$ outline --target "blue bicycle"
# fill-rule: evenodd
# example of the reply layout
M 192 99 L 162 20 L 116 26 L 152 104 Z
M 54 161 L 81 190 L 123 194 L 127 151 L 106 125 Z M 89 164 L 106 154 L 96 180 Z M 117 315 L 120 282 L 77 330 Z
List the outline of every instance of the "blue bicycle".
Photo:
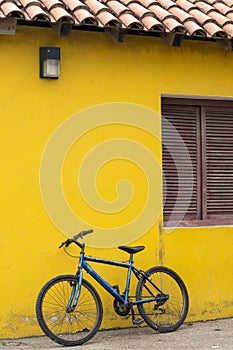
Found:
M 145 321 L 150 327 L 160 332 L 168 332 L 175 331 L 184 321 L 188 312 L 189 300 L 187 290 L 183 281 L 175 272 L 168 268 L 161 266 L 156 266 L 151 268 L 145 272 L 135 267 L 133 261 L 133 255 L 141 251 L 146 247 L 142 246 L 131 247 L 129 246 L 119 246 L 118 248 L 130 255 L 128 262 L 119 262 L 85 255 L 85 244 L 79 242 L 79 239 L 88 234 L 93 232 L 92 229 L 87 231 L 83 231 L 62 243 L 59 248 L 64 247 L 68 247 L 71 243 L 75 243 L 81 250 L 79 260 L 78 269 L 76 275 L 68 275 L 58 276 L 47 282 L 41 290 L 38 296 L 36 306 L 36 311 L 38 322 L 44 333 L 54 341 L 65 346 L 72 346 L 81 345 L 93 337 L 99 329 L 101 325 L 103 314 L 103 309 L 100 297 L 96 290 L 88 281 L 83 278 L 83 269 L 91 276 L 109 293 L 114 297 L 113 306 L 116 313 L 121 317 L 131 316 L 133 324 L 138 325 Z M 120 292 L 118 285 L 112 286 L 95 271 L 87 262 L 92 262 L 116 266 L 128 269 L 125 288 L 123 292 Z M 130 296 L 130 284 L 132 272 L 138 280 L 136 291 L 136 295 Z M 140 313 L 136 314 L 135 306 Z

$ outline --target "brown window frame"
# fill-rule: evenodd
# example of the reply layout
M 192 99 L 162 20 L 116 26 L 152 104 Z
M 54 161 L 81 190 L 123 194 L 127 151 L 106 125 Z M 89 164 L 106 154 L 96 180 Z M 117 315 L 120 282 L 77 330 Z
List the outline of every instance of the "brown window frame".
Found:
M 182 227 L 191 226 L 203 226 L 224 225 L 233 224 L 233 212 L 226 214 L 216 214 L 207 215 L 207 197 L 206 193 L 207 183 L 207 171 L 209 171 L 206 160 L 207 157 L 206 152 L 206 123 L 205 119 L 209 111 L 221 110 L 224 112 L 229 111 L 232 115 L 232 121 L 233 119 L 233 99 L 229 98 L 212 98 L 188 96 L 175 96 L 163 95 L 161 100 L 162 104 L 162 115 L 165 115 L 164 110 L 173 108 L 175 112 L 183 111 L 190 108 L 197 108 L 198 112 L 198 115 L 196 119 L 197 127 L 196 131 L 197 153 L 197 163 L 196 186 L 197 191 L 196 208 L 196 217 L 186 216 L 180 221 L 178 220 L 173 222 L 169 221 L 169 217 L 164 214 L 164 222 L 165 226 L 177 226 L 177 224 Z M 232 184 L 232 190 L 233 188 L 233 182 Z M 232 205 L 232 211 L 233 209 L 233 203 Z

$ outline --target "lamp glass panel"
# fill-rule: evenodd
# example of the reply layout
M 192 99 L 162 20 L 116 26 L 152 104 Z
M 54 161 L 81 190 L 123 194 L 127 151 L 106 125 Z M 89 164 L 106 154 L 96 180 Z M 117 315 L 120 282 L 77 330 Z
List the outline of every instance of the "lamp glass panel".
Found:
M 58 77 L 60 73 L 60 61 L 55 59 L 46 59 L 44 62 L 44 75 L 48 77 Z

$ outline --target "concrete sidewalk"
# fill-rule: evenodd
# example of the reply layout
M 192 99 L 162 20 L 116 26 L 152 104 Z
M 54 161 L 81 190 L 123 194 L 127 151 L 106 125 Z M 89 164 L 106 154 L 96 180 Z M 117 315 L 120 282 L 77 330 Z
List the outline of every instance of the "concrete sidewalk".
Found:
M 98 332 L 97 335 L 84 345 L 70 348 L 71 349 L 98 350 L 145 350 L 149 349 L 166 350 L 188 350 L 192 349 L 201 350 L 210 350 L 214 349 L 225 350 L 233 350 L 233 318 L 227 319 L 202 322 L 188 323 L 184 324 L 177 332 L 163 334 L 158 333 L 147 327 L 105 331 Z M 28 338 L 9 340 L 0 340 L 0 349 L 11 350 L 17 350 L 21 349 L 28 350 L 45 349 L 43 350 L 62 349 L 63 347 L 51 341 L 46 337 L 34 337 Z

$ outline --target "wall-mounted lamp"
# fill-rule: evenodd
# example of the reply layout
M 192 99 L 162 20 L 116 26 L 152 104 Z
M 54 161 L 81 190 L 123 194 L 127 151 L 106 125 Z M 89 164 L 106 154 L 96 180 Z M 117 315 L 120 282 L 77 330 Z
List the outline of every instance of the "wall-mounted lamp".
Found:
M 60 74 L 60 48 L 54 47 L 40 47 L 39 51 L 40 53 L 40 78 L 49 78 L 58 79 L 58 78 Z

